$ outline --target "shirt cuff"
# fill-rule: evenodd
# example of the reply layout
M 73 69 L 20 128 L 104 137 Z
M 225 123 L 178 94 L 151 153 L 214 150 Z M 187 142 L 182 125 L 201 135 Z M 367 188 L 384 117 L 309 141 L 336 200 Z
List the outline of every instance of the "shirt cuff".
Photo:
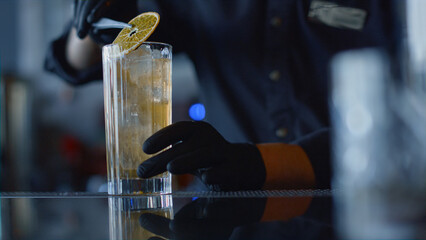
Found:
M 315 176 L 313 168 L 306 154 L 300 146 L 281 143 L 267 143 L 265 144 L 258 144 L 256 145 L 260 152 L 264 162 L 266 170 L 266 179 L 263 188 L 264 190 L 275 189 L 312 189 L 315 185 Z

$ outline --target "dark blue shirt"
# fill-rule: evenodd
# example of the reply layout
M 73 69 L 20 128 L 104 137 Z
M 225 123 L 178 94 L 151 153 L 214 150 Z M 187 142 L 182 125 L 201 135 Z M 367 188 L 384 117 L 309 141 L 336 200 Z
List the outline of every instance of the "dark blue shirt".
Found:
M 141 7 L 141 11 L 156 10 L 161 14 L 160 24 L 150 39 L 172 44 L 175 52 L 185 51 L 194 63 L 202 92 L 202 100 L 206 107 L 206 121 L 210 122 L 230 142 L 294 142 L 302 145 L 313 163 L 316 172 L 320 171 L 325 172 L 323 179 L 329 178 L 329 140 L 328 136 L 329 120 L 328 102 L 329 86 L 329 63 L 333 55 L 344 50 L 368 47 L 379 47 L 391 51 L 396 46 L 399 35 L 398 21 L 394 2 L 387 0 L 342 0 L 336 1 L 293 0 L 157 0 L 154 9 Z M 65 35 L 60 44 L 58 40 L 53 43 L 47 62 L 51 70 L 58 73 L 70 82 L 79 83 L 101 78 L 101 65 L 97 66 L 84 73 L 77 73 L 68 67 L 63 56 L 63 47 Z M 329 14 L 335 14 L 331 21 L 326 19 Z

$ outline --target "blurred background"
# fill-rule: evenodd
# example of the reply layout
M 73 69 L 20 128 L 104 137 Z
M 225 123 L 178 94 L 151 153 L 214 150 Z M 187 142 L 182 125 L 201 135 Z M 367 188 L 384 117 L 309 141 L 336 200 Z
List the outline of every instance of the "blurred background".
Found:
M 101 80 L 77 87 L 71 86 L 57 76 L 49 73 L 43 69 L 45 55 L 50 42 L 62 34 L 72 15 L 72 0 L 0 0 L 0 28 L 2 35 L 0 39 L 0 99 L 1 123 L 0 160 L 0 191 L 97 191 L 101 183 L 105 182 L 106 176 L 104 115 L 103 114 L 103 88 Z M 382 106 L 392 111 L 416 132 L 422 134 L 416 144 L 424 146 L 422 141 L 426 128 L 423 119 L 425 114 L 426 70 L 426 18 L 422 11 L 426 8 L 426 0 L 410 0 L 398 2 L 401 6 L 401 17 L 406 25 L 403 36 L 404 48 L 398 63 L 402 68 L 401 79 L 390 79 L 382 85 L 391 87 L 378 87 L 378 91 L 384 91 L 397 102 Z M 203 116 L 189 116 L 189 109 L 198 102 L 198 88 L 193 65 L 186 55 L 174 54 L 173 59 L 173 122 L 192 119 L 202 120 Z M 344 70 L 346 65 L 341 65 L 342 71 L 351 75 L 354 59 L 348 61 L 349 71 Z M 422 161 L 417 161 L 421 168 L 406 165 L 411 169 L 424 169 L 425 160 L 420 157 Z M 353 92 L 350 77 L 343 76 L 349 85 L 342 86 Z M 350 104 L 346 106 L 336 106 L 335 111 L 346 110 L 355 105 Z M 335 134 L 350 136 L 344 128 Z M 386 67 L 379 73 L 385 77 L 388 63 L 383 63 Z M 355 95 L 363 99 L 366 95 L 365 91 Z M 399 139 L 407 140 L 400 138 L 396 131 L 389 129 Z M 377 60 L 374 64 L 380 65 L 381 60 Z M 371 150 L 362 148 L 366 153 Z M 352 52 L 349 56 L 358 56 Z M 359 99 L 351 99 L 358 103 Z M 339 153 L 334 158 L 339 159 Z
M 106 181 L 105 138 L 103 107 L 103 87 L 101 81 L 93 82 L 76 88 L 68 84 L 57 76 L 43 70 L 44 59 L 49 43 L 63 32 L 72 15 L 71 8 L 73 0 L 0 0 L 0 29 L 2 33 L 0 40 L 1 102 L 1 132 L 0 191 L 97 191 L 100 185 Z M 189 109 L 198 99 L 198 87 L 192 64 L 186 55 L 173 55 L 173 121 L 190 120 Z M 200 120 L 204 116 L 192 116 Z
M 401 0 L 401 14 L 406 24 L 403 36 L 403 50 L 398 61 L 401 71 L 401 78 L 391 78 L 390 60 L 380 52 L 373 50 L 343 53 L 334 63 L 333 67 L 335 84 L 331 101 L 335 142 L 333 165 L 335 173 L 333 186 L 344 190 L 337 200 L 339 229 L 349 238 L 391 238 L 407 239 L 406 235 L 398 235 L 394 233 L 407 233 L 412 238 L 425 237 L 426 189 L 426 70 L 426 0 Z M 72 0 L 0 0 L 0 191 L 97 191 L 106 180 L 105 131 L 104 126 L 103 87 L 101 81 L 93 82 L 76 88 L 43 69 L 45 55 L 50 42 L 61 34 L 72 15 L 71 8 Z M 198 87 L 193 66 L 187 56 L 174 54 L 173 59 L 173 122 L 184 120 L 203 120 L 203 115 L 190 116 L 189 109 L 198 103 Z M 65 206 L 64 220 L 74 219 L 74 215 L 70 215 Z M 31 213 L 22 203 L 22 216 Z M 401 215 L 406 224 L 396 221 Z M 105 227 L 106 222 L 99 222 L 99 228 Z M 90 214 L 78 208 L 81 215 Z M 59 229 L 64 227 L 52 225 L 51 229 Z M 94 208 L 95 204 L 86 207 Z

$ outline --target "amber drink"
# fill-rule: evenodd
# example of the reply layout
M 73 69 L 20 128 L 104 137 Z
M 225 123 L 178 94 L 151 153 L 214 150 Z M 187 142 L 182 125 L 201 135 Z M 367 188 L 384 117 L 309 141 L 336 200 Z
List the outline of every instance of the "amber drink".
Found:
M 142 149 L 143 142 L 152 134 L 171 123 L 171 86 L 172 46 L 163 43 L 145 42 L 136 49 L 124 55 L 120 46 L 116 44 L 107 45 L 103 47 L 104 102 L 105 106 L 105 120 L 108 176 L 108 194 L 171 193 L 171 175 L 167 172 L 148 179 L 140 179 L 136 173 L 138 166 L 151 156 L 144 153 Z

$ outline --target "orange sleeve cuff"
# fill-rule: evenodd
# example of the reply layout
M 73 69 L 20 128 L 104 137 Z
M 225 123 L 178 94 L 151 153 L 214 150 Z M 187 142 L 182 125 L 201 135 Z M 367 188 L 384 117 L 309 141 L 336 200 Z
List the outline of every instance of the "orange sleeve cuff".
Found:
M 309 189 L 314 187 L 315 183 L 315 176 L 313 168 L 305 152 L 300 146 L 281 143 L 268 143 L 266 144 L 258 144 L 256 145 L 260 152 L 264 162 L 266 170 L 266 176 L 265 183 L 263 187 L 264 190 L 291 189 Z
M 288 220 L 295 217 L 303 215 L 309 207 L 312 200 L 312 197 L 293 197 L 289 198 L 268 198 L 266 204 L 264 212 L 261 221 L 283 221 Z

